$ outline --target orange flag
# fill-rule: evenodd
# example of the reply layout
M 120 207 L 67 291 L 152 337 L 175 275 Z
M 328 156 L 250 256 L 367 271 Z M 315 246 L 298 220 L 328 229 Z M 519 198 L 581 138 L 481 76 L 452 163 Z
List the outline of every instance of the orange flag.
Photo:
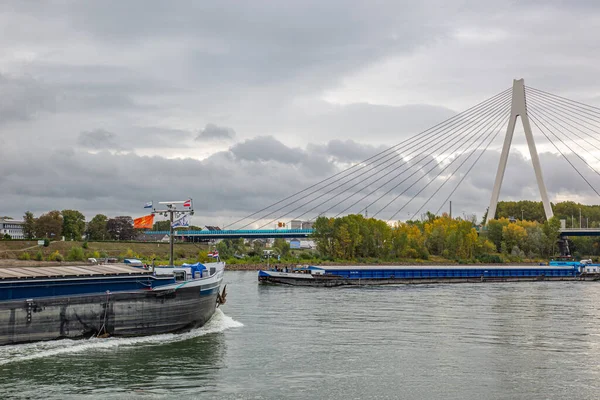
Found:
M 154 218 L 154 214 L 150 214 L 139 218 L 134 219 L 134 228 L 139 229 L 152 229 L 153 225 Z

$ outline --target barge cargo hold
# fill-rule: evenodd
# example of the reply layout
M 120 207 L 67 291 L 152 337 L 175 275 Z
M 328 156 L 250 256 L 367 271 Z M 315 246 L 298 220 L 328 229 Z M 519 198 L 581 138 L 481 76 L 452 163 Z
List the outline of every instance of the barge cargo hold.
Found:
M 462 266 L 311 266 L 279 270 L 259 270 L 258 275 L 259 283 L 266 283 L 308 286 L 321 286 L 328 287 L 350 285 L 416 284 L 429 283 L 491 282 L 558 280 L 569 280 L 598 279 L 589 275 L 581 274 L 580 267 L 575 265 L 563 266 L 544 265 L 540 266 L 497 266 L 466 265 Z
M 80 338 L 98 336 L 138 336 L 182 331 L 202 326 L 211 318 L 218 304 L 225 297 L 219 292 L 224 272 L 224 262 L 197 264 L 181 267 L 157 267 L 152 271 L 124 265 L 91 265 L 81 266 L 0 268 L 0 345 L 66 338 Z

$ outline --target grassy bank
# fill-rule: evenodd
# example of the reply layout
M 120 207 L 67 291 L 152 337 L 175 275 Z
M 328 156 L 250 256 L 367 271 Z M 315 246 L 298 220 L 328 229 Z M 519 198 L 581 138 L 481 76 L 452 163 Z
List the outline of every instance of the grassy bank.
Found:
M 0 241 L 0 260 L 17 260 L 31 266 L 37 263 L 71 262 L 82 264 L 89 257 L 99 258 L 112 257 L 121 260 L 125 258 L 138 258 L 149 264 L 155 259 L 156 264 L 167 264 L 169 257 L 169 243 L 123 242 L 51 242 L 48 247 L 38 246 L 36 241 Z M 360 258 L 349 260 L 322 258 L 315 252 L 311 250 L 292 250 L 289 255 L 279 260 L 273 258 L 269 261 L 271 266 L 312 265 L 432 265 L 485 264 L 500 262 L 515 264 L 540 263 L 548 260 L 514 260 L 498 255 L 497 262 L 486 259 L 476 260 L 452 260 L 437 256 L 430 256 L 427 260 L 410 258 L 403 258 L 392 260 L 387 260 L 376 258 Z M 179 265 L 185 262 L 189 263 L 210 261 L 206 254 L 208 249 L 207 244 L 191 243 L 176 243 L 174 248 L 175 264 Z M 258 256 L 241 258 L 231 258 L 225 259 L 228 265 L 228 270 L 255 270 L 267 268 L 267 261 Z M 20 265 L 18 262 L 11 265 Z
M 37 241 L 13 241 L 0 241 L 0 259 L 8 259 L 37 260 L 41 255 L 42 261 L 47 261 L 54 255 L 59 254 L 66 260 L 73 248 L 81 248 L 84 260 L 88 257 L 109 257 L 120 258 L 137 257 L 150 262 L 154 257 L 158 260 L 169 260 L 169 243 L 115 242 L 88 242 L 62 241 L 50 242 L 49 247 L 37 246 Z M 199 243 L 176 243 L 174 247 L 174 255 L 177 260 L 194 260 L 198 258 L 198 252 L 207 250 L 207 246 Z

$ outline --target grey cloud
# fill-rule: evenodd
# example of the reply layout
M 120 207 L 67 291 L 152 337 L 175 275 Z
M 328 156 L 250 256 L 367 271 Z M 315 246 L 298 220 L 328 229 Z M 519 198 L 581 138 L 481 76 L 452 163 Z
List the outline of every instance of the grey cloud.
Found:
M 81 132 L 77 140 L 77 144 L 82 147 L 92 150 L 121 150 L 124 148 L 117 142 L 117 135 L 111 132 L 109 132 L 103 129 L 95 129 L 97 130 L 87 131 Z
M 220 126 L 210 123 L 208 123 L 205 128 L 201 130 L 195 139 L 197 141 L 201 141 L 205 140 L 209 141 L 214 140 L 229 140 L 235 138 L 235 131 L 231 128 Z
M 0 174 L 3 189 L 0 204 L 26 205 L 37 210 L 65 207 L 132 213 L 131 204 L 157 196 L 168 181 L 186 198 L 193 191 L 204 200 L 205 215 L 238 215 L 261 208 L 283 193 L 292 193 L 404 139 L 509 86 L 513 77 L 526 77 L 526 84 L 597 105 L 600 87 L 596 81 L 598 58 L 595 30 L 598 2 L 520 1 L 518 14 L 512 3 L 468 1 L 459 4 L 437 0 L 414 2 L 382 1 L 375 6 L 363 2 L 319 1 L 274 3 L 269 1 L 204 3 L 184 0 L 175 7 L 159 1 L 107 1 L 87 2 L 12 2 L 0 5 L 1 47 L 0 151 L 3 162 Z M 452 197 L 459 210 L 485 210 L 499 155 L 495 150 L 487 153 Z M 568 193 L 596 202 L 596 195 L 556 155 L 542 154 L 542 162 L 551 194 Z M 537 198 L 537 189 L 528 160 L 512 152 L 501 197 Z M 196 129 L 208 120 L 236 127 L 239 143 L 229 149 L 196 142 Z M 370 213 L 401 193 L 414 179 L 437 180 L 401 212 L 403 217 L 428 196 L 446 175 L 435 178 L 440 166 L 427 173 L 419 172 L 381 199 Z M 336 198 L 350 203 L 384 182 L 391 168 L 381 166 L 370 179 L 363 176 Z M 85 152 L 56 152 L 80 139 L 85 148 L 133 150 L 127 157 L 102 151 L 94 156 Z M 417 183 L 389 207 L 388 217 L 420 190 Z M 203 161 L 139 156 L 149 154 L 181 157 L 204 148 Z M 432 201 L 441 203 L 461 174 L 457 174 Z M 381 196 L 397 183 L 396 179 L 376 192 Z M 27 152 L 31 168 L 15 156 Z M 429 158 L 410 160 L 407 165 L 428 163 Z M 119 136 L 98 134 L 98 126 Z M 157 172 L 156 180 L 146 179 L 148 171 Z M 522 136 L 515 136 L 515 144 L 522 143 Z M 590 170 L 584 176 L 597 179 Z
M 230 151 L 240 160 L 253 161 L 275 161 L 286 164 L 295 164 L 299 163 L 304 159 L 306 155 L 304 151 L 300 149 L 287 147 L 282 143 L 271 136 L 263 136 L 245 141 L 232 146 Z
M 26 77 L 11 77 L 0 74 L 0 106 L 0 124 L 11 121 L 28 120 L 43 112 L 48 112 L 54 110 L 56 106 L 56 96 L 50 88 L 34 79 Z
M 141 204 L 148 199 L 157 199 L 165 195 L 164 188 L 168 181 L 170 198 L 192 196 L 198 206 L 196 223 L 224 223 L 253 212 L 325 179 L 346 167 L 333 160 L 339 158 L 328 152 L 329 146 L 311 145 L 312 151 L 289 147 L 268 136 L 233 146 L 230 150 L 219 152 L 202 161 L 190 159 L 167 159 L 160 157 L 141 157 L 134 154 L 121 155 L 104 152 L 93 154 L 66 149 L 52 152 L 34 151 L 38 156 L 27 161 L 9 152 L 3 154 L 9 169 L 2 174 L 4 191 L 0 195 L 0 203 L 8 205 L 2 213 L 20 215 L 27 209 L 40 213 L 55 208 L 79 208 L 91 217 L 96 211 L 112 215 L 141 213 Z M 382 218 L 408 219 L 448 177 L 448 181 L 423 209 L 434 211 L 441 205 L 445 211 L 448 205 L 441 203 L 459 181 L 466 168 L 451 176 L 454 166 L 438 177 L 441 168 L 430 155 L 392 166 L 375 168 L 369 164 L 353 174 L 346 173 L 324 182 L 257 216 L 263 219 L 252 226 L 268 223 L 271 219 L 300 217 L 309 219 L 324 211 L 331 217 L 340 212 L 358 212 L 368 207 L 369 214 Z M 451 197 L 457 214 L 474 212 L 481 216 L 488 204 L 499 153 L 489 150 Z M 539 199 L 530 162 L 514 151 L 510 158 L 500 199 Z M 575 193 L 585 199 L 593 199 L 593 193 L 582 180 L 573 179 L 573 172 L 565 168 L 564 161 L 552 154 L 542 153 L 541 158 L 551 199 L 564 192 Z M 361 144 L 353 143 L 353 151 L 360 151 Z M 364 145 L 364 152 L 373 151 L 372 146 Z M 283 157 L 264 157 L 272 152 Z M 148 179 L 148 171 L 152 171 L 152 179 Z M 422 190 L 429 181 L 430 186 Z M 295 157 L 294 163 L 288 162 Z

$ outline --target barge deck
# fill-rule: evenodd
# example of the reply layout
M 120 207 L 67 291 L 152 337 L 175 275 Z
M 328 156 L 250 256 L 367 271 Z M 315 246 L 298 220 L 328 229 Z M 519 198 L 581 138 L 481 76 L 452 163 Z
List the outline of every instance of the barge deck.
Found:
M 356 285 L 423 284 L 444 283 L 489 282 L 546 281 L 598 280 L 598 274 L 581 274 L 579 270 L 573 266 L 516 266 L 512 265 L 494 266 L 470 265 L 472 266 L 325 266 L 321 267 L 313 266 L 280 270 L 259 271 L 258 277 L 259 283 L 271 283 L 304 286 L 321 286 L 326 287 Z

